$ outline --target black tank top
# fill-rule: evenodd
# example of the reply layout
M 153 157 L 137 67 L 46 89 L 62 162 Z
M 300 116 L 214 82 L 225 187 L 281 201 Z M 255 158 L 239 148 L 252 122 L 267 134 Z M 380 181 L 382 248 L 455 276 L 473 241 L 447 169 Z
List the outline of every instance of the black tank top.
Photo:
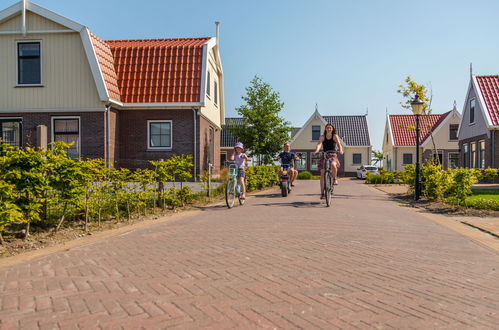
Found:
M 322 144 L 323 146 L 323 151 L 325 152 L 332 151 L 336 151 L 336 143 L 334 140 L 334 134 L 331 139 L 327 139 L 326 136 L 327 135 L 324 135 L 324 139 Z

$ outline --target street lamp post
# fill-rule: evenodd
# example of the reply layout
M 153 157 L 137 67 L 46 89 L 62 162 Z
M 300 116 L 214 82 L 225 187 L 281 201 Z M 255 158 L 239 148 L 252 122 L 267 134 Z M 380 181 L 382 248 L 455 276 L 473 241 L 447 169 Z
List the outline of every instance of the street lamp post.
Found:
M 415 188 L 415 194 L 414 198 L 416 201 L 420 199 L 421 195 L 421 185 L 420 164 L 419 153 L 420 143 L 420 128 L 419 126 L 420 116 L 423 112 L 424 106 L 424 102 L 420 101 L 417 92 L 415 98 L 411 103 L 412 110 L 416 118 L 416 165 Z

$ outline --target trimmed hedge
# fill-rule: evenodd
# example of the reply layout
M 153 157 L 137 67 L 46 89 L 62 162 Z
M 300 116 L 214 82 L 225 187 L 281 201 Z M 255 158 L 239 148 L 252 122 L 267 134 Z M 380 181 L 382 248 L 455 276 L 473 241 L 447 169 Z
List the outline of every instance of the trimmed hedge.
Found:
M 246 190 L 250 191 L 262 189 L 268 187 L 274 186 L 279 184 L 279 180 L 278 175 L 279 167 L 274 165 L 260 165 L 256 166 L 250 166 L 245 168 L 245 172 L 247 177 L 247 185 Z

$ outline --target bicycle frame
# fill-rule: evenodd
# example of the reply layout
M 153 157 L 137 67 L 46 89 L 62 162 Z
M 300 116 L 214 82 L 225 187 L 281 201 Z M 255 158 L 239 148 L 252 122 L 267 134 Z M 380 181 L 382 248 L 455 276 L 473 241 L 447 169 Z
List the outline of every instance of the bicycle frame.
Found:
M 331 204 L 332 196 L 334 189 L 333 180 L 337 178 L 333 177 L 331 166 L 331 160 L 329 156 L 333 154 L 337 154 L 337 152 L 323 152 L 321 153 L 324 157 L 324 172 L 322 177 L 323 183 L 324 196 L 326 200 L 326 205 L 329 207 Z
M 228 172 L 226 186 L 226 203 L 228 208 L 232 208 L 236 197 L 239 199 L 239 203 L 242 205 L 244 204 L 244 200 L 241 199 L 241 184 L 238 177 L 238 168 L 234 162 L 227 162 L 228 166 Z

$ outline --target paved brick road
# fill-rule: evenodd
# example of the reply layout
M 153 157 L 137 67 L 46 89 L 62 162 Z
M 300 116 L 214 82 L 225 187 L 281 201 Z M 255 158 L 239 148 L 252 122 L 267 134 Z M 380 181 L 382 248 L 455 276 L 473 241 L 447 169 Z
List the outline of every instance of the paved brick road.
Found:
M 382 193 L 373 191 L 356 181 L 343 181 L 337 189 L 334 208 L 328 209 L 318 203 L 316 182 L 301 182 L 287 199 L 268 193 L 250 197 L 246 205 L 229 210 L 222 207 L 211 207 L 181 219 L 153 225 L 108 239 L 13 266 L 0 269 L 0 328 L 46 329 L 145 328 L 302 328 L 306 329 L 405 328 L 431 329 L 497 328 L 499 321 L 499 257 L 498 253 L 388 200 Z

